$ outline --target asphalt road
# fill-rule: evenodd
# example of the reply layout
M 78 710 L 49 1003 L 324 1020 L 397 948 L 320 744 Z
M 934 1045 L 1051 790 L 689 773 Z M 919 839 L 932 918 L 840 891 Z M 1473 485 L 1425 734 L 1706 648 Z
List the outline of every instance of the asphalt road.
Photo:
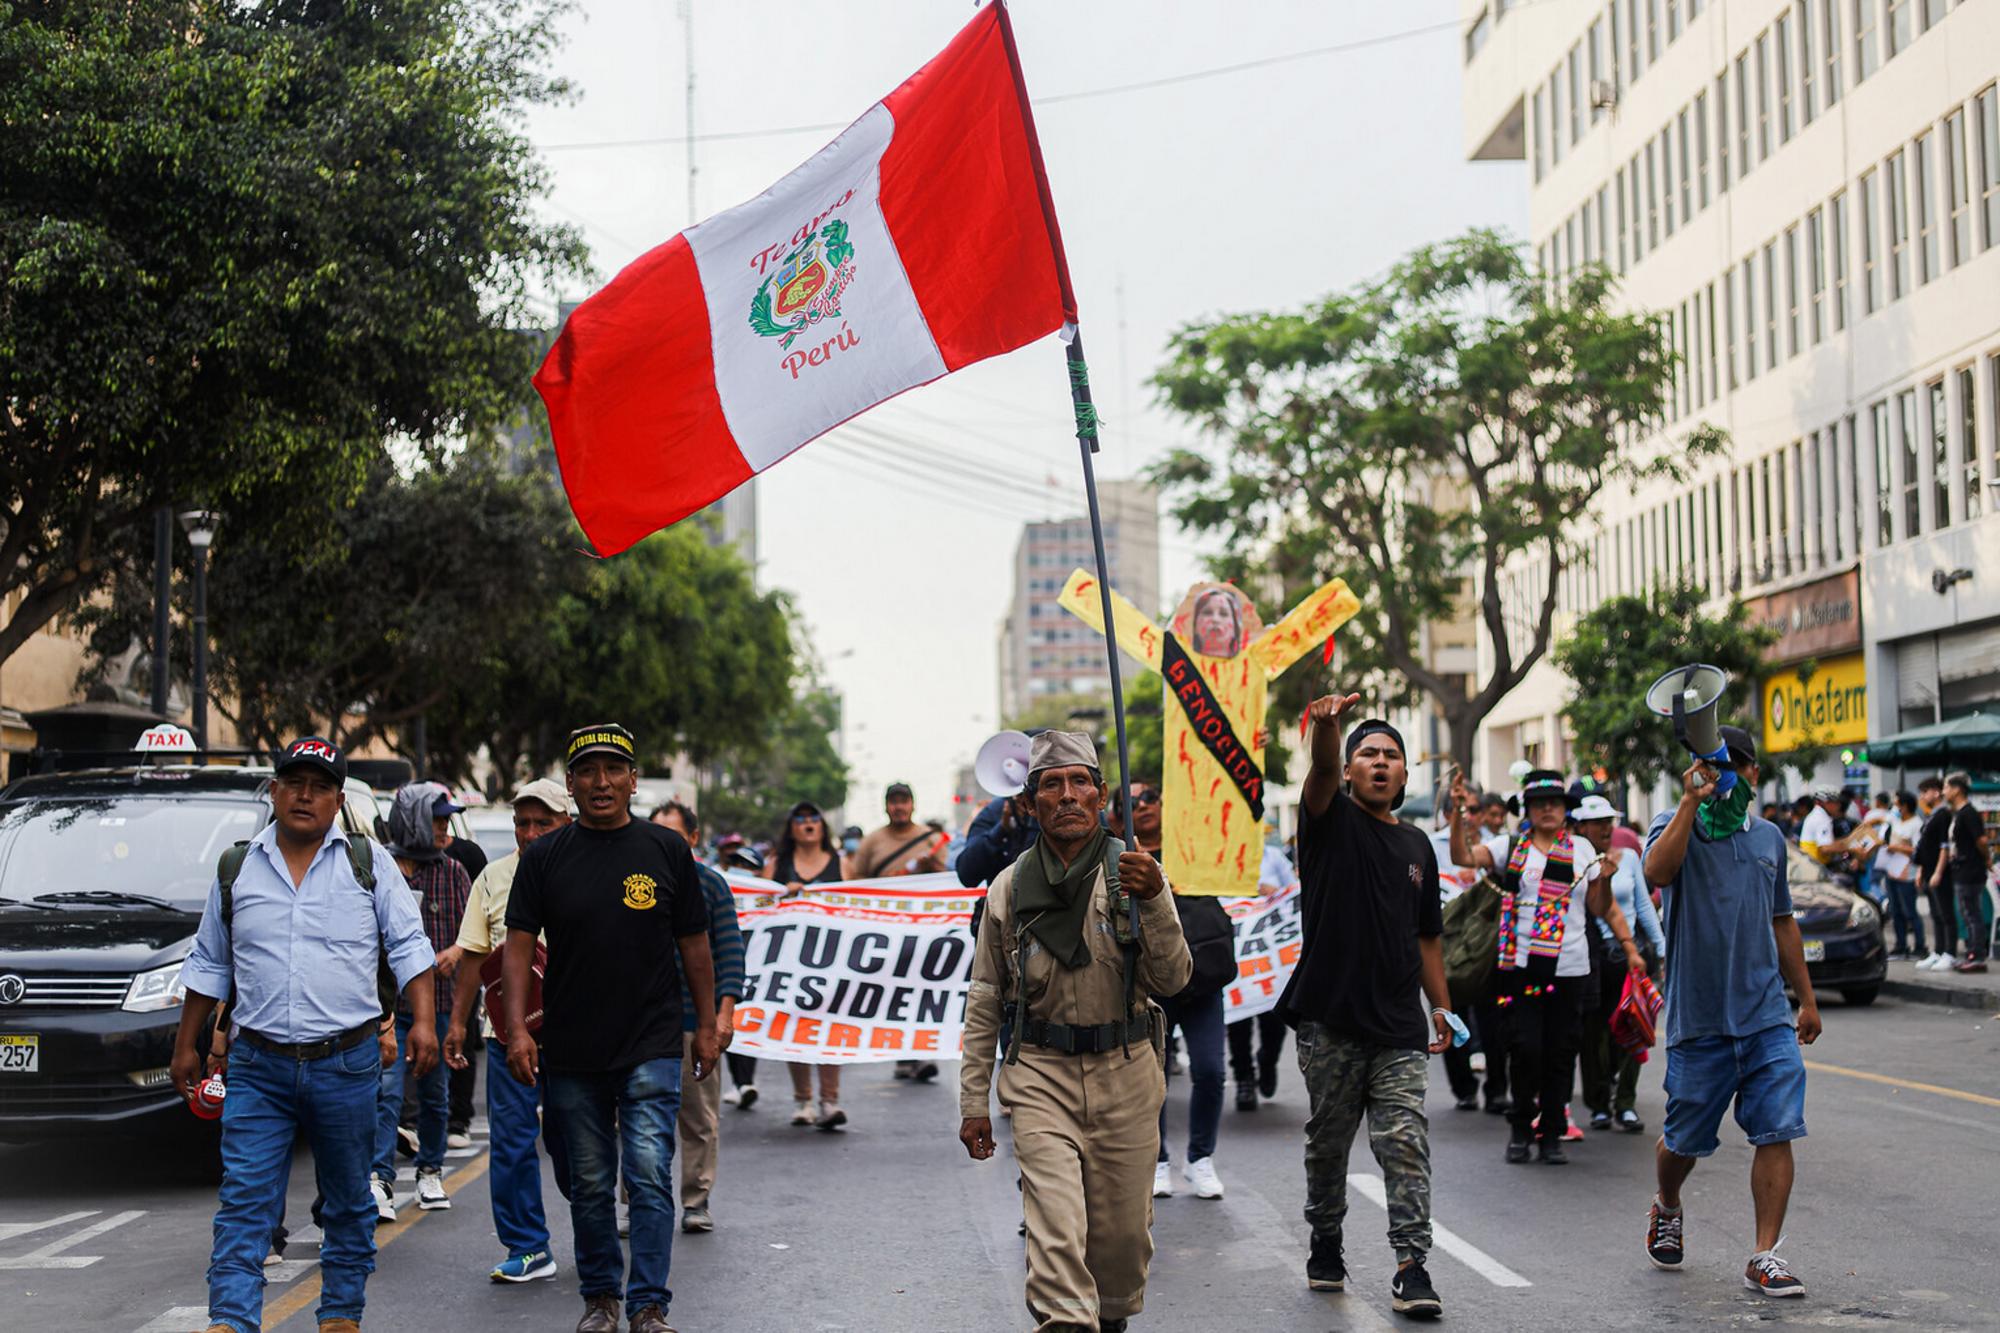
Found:
M 1567 1168 L 1504 1165 L 1498 1119 L 1454 1110 L 1435 1065 L 1431 1105 L 1438 1251 L 1431 1266 L 1450 1321 L 1497 1329 L 1609 1329 L 1661 1325 L 2000 1328 L 2000 1266 L 1990 1262 L 1992 1221 L 2000 1214 L 2000 1017 L 1884 1001 L 1863 1011 L 1828 1002 L 1826 1036 L 1809 1053 L 1808 1125 L 1784 1251 L 1811 1288 L 1804 1302 L 1767 1302 L 1740 1285 L 1751 1236 L 1747 1147 L 1726 1123 L 1722 1150 L 1697 1170 L 1689 1186 L 1688 1269 L 1672 1276 L 1650 1269 L 1639 1246 L 1650 1192 L 1652 1136 L 1596 1135 L 1572 1147 Z M 1006 1155 L 973 1165 L 957 1145 L 954 1074 L 929 1087 L 891 1081 L 887 1065 L 850 1070 L 847 1103 L 854 1125 L 839 1135 L 789 1127 L 785 1071 L 767 1064 L 759 1107 L 726 1115 L 714 1234 L 676 1237 L 672 1318 L 679 1329 L 760 1333 L 772 1330 L 1000 1330 L 1024 1328 L 1018 1206 Z M 110 1139 L 0 1149 L 0 1319 L 7 1329 L 187 1330 L 203 1328 L 211 1193 L 149 1142 Z M 1156 1205 L 1156 1255 L 1142 1328 L 1371 1329 L 1392 1325 L 1386 1290 L 1392 1265 L 1373 1160 L 1358 1146 L 1348 1231 L 1349 1293 L 1325 1296 L 1305 1290 L 1300 1084 L 1288 1059 L 1277 1100 L 1250 1116 L 1226 1109 L 1217 1161 L 1228 1195 L 1219 1202 L 1179 1195 Z M 552 1188 L 559 1278 L 518 1288 L 490 1284 L 484 1273 L 499 1256 L 488 1211 L 483 1143 L 450 1160 L 453 1210 L 417 1213 L 383 1229 L 366 1322 L 375 1329 L 571 1329 L 578 1314 L 566 1216 Z M 266 1328 L 309 1331 L 319 1280 L 310 1235 L 271 1276 Z M 313 1187 L 309 1162 L 294 1169 L 290 1215 L 303 1220 Z M 1640 1114 L 1658 1121 L 1658 1059 L 1641 1080 Z M 1170 1089 L 1170 1143 L 1184 1141 L 1185 1081 Z

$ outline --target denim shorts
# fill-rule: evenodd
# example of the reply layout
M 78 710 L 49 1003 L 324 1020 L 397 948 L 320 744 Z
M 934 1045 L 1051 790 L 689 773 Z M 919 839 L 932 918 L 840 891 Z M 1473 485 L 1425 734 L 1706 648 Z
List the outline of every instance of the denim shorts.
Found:
M 1664 1139 L 1670 1153 L 1695 1158 L 1709 1156 L 1718 1146 L 1717 1129 L 1733 1098 L 1735 1119 L 1753 1146 L 1789 1141 L 1807 1135 L 1804 1114 L 1806 1073 L 1795 1030 L 1791 1025 L 1776 1025 L 1745 1037 L 1713 1036 L 1684 1041 L 1668 1049 L 1665 1083 L 1667 1098 Z

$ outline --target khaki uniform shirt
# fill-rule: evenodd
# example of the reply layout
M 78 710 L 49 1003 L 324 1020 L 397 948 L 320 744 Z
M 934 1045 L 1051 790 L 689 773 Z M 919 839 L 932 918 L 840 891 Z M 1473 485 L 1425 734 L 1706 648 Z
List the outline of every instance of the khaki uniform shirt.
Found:
M 1052 957 L 1031 933 L 1026 942 L 1026 997 L 1029 1016 L 1043 1021 L 1086 1026 L 1120 1021 L 1124 1006 L 1124 959 L 1109 917 L 1106 878 L 1100 866 L 1094 878 L 1083 930 L 1092 959 L 1084 967 L 1071 969 Z M 1012 914 L 1013 865 L 993 880 L 975 952 L 968 998 L 961 1077 L 961 1116 L 969 1118 L 988 1117 L 1002 1003 L 1017 994 L 1016 952 Z M 1135 964 L 1135 1006 L 1142 1008 L 1152 996 L 1175 994 L 1188 984 L 1192 963 L 1169 888 L 1149 900 L 1139 899 L 1141 932 Z

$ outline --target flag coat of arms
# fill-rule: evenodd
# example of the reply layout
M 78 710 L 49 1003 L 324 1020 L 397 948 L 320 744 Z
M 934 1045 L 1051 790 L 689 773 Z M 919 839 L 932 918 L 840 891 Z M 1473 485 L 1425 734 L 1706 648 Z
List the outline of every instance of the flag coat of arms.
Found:
M 574 311 L 534 379 L 549 416 L 565 489 L 579 523 L 600 554 L 611 555 L 710 503 L 821 434 L 898 393 L 1044 336 L 1075 319 L 1075 304 L 1006 9 L 997 1 L 982 9 L 942 52 L 803 164 L 754 199 L 702 222 L 642 256 Z

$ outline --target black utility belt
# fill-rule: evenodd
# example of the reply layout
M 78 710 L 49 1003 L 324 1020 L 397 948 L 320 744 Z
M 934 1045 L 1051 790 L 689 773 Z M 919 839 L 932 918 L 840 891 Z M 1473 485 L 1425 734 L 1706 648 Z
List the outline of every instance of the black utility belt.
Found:
M 380 1034 L 379 1020 L 371 1020 L 344 1032 L 315 1042 L 299 1043 L 279 1042 L 247 1028 L 240 1028 L 238 1036 L 253 1047 L 271 1054 L 303 1062 L 316 1060 L 351 1049 Z
M 1115 1022 L 1092 1025 L 1075 1025 L 1049 1022 L 1030 1018 L 1020 1025 L 1020 1039 L 1027 1044 L 1072 1055 L 1103 1053 L 1120 1049 L 1129 1044 L 1144 1044 L 1150 1041 L 1152 1032 L 1152 1013 L 1133 1016 L 1123 1023 Z

